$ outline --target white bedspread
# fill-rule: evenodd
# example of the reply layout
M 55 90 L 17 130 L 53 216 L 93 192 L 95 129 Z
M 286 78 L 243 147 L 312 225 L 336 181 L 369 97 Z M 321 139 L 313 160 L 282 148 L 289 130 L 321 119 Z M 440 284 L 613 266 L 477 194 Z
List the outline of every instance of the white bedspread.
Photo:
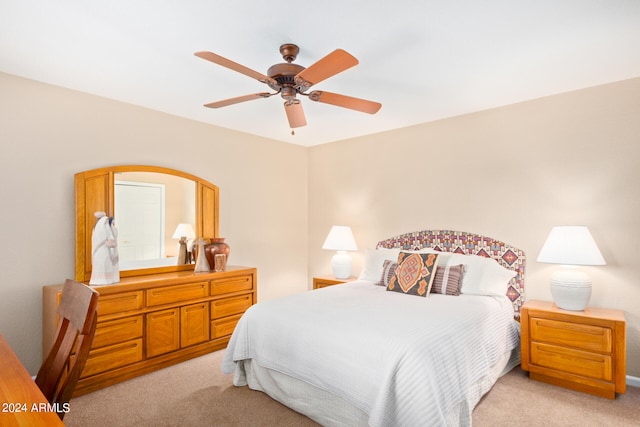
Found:
M 462 414 L 461 424 L 470 424 L 471 410 L 496 379 L 488 378 L 491 366 L 519 344 L 519 335 L 510 301 L 506 298 L 463 295 L 456 297 L 433 294 L 425 298 L 390 292 L 367 281 L 359 281 L 259 303 L 251 307 L 242 317 L 233 334 L 223 360 L 222 369 L 226 374 L 234 372 L 237 361 L 249 359 L 263 367 L 278 371 L 340 396 L 369 415 L 369 426 L 386 426 L 445 425 L 447 417 L 454 408 Z

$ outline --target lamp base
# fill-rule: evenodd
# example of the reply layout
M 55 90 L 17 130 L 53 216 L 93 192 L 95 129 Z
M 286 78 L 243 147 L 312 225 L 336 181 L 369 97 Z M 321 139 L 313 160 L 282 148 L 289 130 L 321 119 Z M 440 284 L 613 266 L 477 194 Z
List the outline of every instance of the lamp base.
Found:
M 351 274 L 352 266 L 351 256 L 345 251 L 338 251 L 332 258 L 332 269 L 335 279 L 344 279 L 348 278 Z
M 553 273 L 550 286 L 554 301 L 559 308 L 574 311 L 583 311 L 587 306 L 591 295 L 592 287 L 590 278 L 587 274 L 575 267 L 565 267 Z

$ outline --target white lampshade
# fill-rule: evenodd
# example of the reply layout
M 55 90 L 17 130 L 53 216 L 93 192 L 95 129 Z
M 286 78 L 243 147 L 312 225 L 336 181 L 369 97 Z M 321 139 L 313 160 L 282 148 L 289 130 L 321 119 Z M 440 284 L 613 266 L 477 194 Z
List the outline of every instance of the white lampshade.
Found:
M 351 229 L 349 226 L 333 226 L 330 231 L 322 247 L 323 249 L 332 250 L 354 251 L 358 249 Z
M 588 275 L 576 266 L 587 265 L 605 265 L 606 263 L 587 227 L 581 226 L 557 226 L 552 228 L 537 258 L 538 262 L 546 263 L 561 264 L 562 268 L 553 273 L 551 280 L 551 290 L 554 301 L 559 308 L 568 310 L 581 311 L 585 309 L 591 296 L 591 281 Z
M 568 265 L 605 265 L 606 263 L 587 227 L 581 226 L 557 226 L 552 228 L 537 258 L 538 262 Z
M 192 225 L 187 223 L 179 223 L 172 236 L 173 239 L 179 239 L 182 237 L 186 237 L 187 239 L 191 239 L 195 238 L 195 233 L 194 229 Z
M 351 256 L 345 251 L 354 251 L 358 249 L 351 229 L 349 226 L 333 226 L 330 231 L 322 247 L 323 249 L 332 250 L 336 250 L 337 252 L 332 259 L 332 268 L 334 276 L 339 279 L 347 279 L 351 274 Z

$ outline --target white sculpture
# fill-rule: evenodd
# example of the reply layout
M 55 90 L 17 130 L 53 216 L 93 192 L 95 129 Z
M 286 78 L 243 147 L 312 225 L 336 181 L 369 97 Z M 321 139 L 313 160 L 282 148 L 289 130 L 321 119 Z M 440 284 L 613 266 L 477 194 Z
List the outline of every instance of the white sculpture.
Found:
M 98 219 L 93 231 L 92 238 L 92 272 L 89 285 L 101 285 L 118 283 L 120 279 L 119 268 L 119 261 L 117 245 L 117 231 L 113 217 L 108 217 L 105 212 L 95 212 L 95 215 Z
M 206 240 L 201 237 L 193 243 L 197 245 L 197 255 L 196 262 L 194 270 L 195 273 L 202 272 L 209 272 L 210 268 L 209 264 L 204 252 L 204 245 Z

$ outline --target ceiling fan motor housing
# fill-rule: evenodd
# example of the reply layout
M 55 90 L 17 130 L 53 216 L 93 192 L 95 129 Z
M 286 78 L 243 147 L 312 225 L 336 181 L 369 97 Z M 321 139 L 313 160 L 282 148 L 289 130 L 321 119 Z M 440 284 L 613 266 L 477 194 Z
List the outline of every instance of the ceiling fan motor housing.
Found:
M 279 90 L 282 88 L 284 96 L 284 89 L 288 87 L 293 88 L 296 84 L 293 78 L 306 68 L 297 64 L 287 63 L 280 63 L 272 66 L 267 70 L 267 75 L 275 81 L 278 85 L 272 84 L 268 85 L 274 90 Z

